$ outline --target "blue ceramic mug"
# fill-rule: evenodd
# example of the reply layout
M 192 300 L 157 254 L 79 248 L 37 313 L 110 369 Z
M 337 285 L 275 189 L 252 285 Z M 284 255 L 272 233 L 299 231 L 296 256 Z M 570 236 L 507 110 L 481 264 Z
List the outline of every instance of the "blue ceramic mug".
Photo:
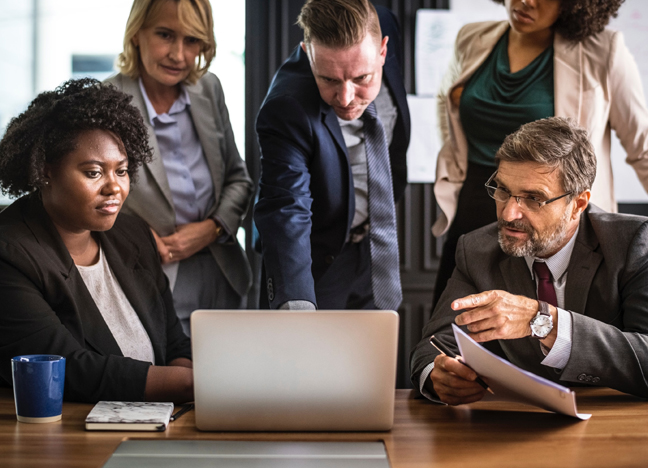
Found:
M 30 423 L 46 423 L 61 420 L 65 373 L 65 358 L 57 355 L 24 355 L 12 358 L 12 369 L 14 396 L 18 421 Z

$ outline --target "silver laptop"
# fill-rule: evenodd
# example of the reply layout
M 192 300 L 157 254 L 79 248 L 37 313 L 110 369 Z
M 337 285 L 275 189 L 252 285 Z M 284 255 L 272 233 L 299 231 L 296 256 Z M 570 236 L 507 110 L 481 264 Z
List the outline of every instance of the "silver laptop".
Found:
M 197 310 L 191 316 L 191 324 L 194 376 L 196 425 L 199 430 L 216 431 L 374 431 L 389 430 L 393 424 L 399 316 L 393 311 L 231 311 Z

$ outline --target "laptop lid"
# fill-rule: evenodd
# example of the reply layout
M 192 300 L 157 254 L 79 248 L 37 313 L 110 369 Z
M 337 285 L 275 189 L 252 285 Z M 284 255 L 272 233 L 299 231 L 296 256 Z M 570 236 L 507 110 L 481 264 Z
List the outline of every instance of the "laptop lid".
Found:
M 226 431 L 356 431 L 389 430 L 393 423 L 399 316 L 393 311 L 232 311 L 197 310 L 191 316 L 196 425 L 201 430 Z

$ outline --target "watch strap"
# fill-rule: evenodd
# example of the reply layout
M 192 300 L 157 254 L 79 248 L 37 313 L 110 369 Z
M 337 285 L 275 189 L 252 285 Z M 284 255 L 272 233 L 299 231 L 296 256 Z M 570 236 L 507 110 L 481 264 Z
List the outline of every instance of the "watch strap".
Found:
M 540 313 L 542 315 L 550 316 L 549 307 L 548 303 L 544 301 L 538 300 L 539 306 L 538 313 Z

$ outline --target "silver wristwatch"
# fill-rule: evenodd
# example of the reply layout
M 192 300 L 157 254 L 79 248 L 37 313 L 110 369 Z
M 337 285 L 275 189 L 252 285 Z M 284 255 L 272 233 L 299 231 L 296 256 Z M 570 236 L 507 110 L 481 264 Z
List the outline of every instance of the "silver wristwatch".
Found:
M 531 336 L 538 339 L 545 339 L 553 329 L 553 319 L 549 311 L 549 307 L 547 303 L 543 301 L 538 301 L 539 305 L 539 309 L 536 315 L 530 322 Z

